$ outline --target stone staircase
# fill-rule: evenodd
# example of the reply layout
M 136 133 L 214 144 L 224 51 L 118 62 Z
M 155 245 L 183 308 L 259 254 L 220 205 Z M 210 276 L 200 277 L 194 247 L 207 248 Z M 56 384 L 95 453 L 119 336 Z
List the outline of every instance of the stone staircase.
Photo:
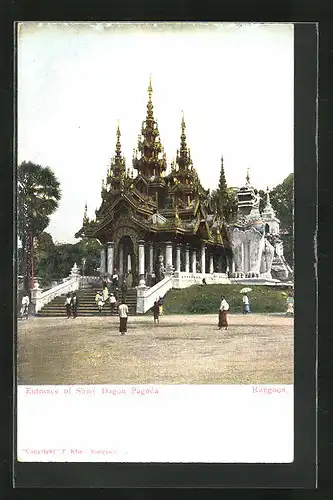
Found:
M 81 289 L 77 292 L 79 303 L 78 312 L 78 316 L 111 316 L 110 307 L 108 303 L 105 304 L 101 313 L 99 312 L 95 302 L 95 298 L 98 288 L 84 288 L 86 289 Z M 56 298 L 42 308 L 36 315 L 38 317 L 66 317 L 65 300 L 66 295 L 63 295 Z M 129 315 L 136 315 L 137 295 L 137 291 L 135 288 L 127 289 L 126 298 L 126 303 L 129 308 Z M 118 300 L 122 301 L 122 292 L 118 291 Z M 118 314 L 117 308 L 113 314 L 116 317 Z

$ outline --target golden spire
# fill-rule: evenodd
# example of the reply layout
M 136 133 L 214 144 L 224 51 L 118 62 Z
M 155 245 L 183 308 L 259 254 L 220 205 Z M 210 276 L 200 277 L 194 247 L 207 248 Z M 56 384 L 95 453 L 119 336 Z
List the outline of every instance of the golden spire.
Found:
M 149 119 L 153 120 L 153 113 L 152 94 L 152 87 L 151 74 L 150 76 L 148 89 L 148 93 L 149 99 L 148 97 L 147 114 L 147 119 Z
M 121 152 L 120 135 L 121 137 L 120 128 L 119 120 L 118 118 L 117 130 L 117 134 L 116 151 L 116 156 L 121 156 Z
M 182 131 L 181 136 L 181 150 L 185 151 L 187 147 L 186 144 L 186 136 L 185 132 L 186 126 L 184 118 L 184 113 L 182 110 L 182 114 L 181 131 Z

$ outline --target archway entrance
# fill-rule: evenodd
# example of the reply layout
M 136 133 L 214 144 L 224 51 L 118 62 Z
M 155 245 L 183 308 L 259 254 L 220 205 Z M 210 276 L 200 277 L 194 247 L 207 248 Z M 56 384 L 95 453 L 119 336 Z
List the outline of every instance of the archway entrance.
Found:
M 119 241 L 117 256 L 117 268 L 119 273 L 119 277 L 121 282 L 126 278 L 128 288 L 136 285 L 138 280 L 137 274 L 137 270 L 136 255 L 132 239 L 128 236 L 123 236 Z

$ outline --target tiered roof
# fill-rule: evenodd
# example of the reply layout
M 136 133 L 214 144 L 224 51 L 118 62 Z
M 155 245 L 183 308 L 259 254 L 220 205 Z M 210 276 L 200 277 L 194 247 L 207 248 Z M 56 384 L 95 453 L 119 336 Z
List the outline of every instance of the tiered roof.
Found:
M 147 118 L 142 123 L 141 134 L 138 141 L 138 148 L 134 150 L 133 165 L 136 171 L 136 176 L 126 170 L 126 163 L 121 151 L 119 122 L 118 125 L 115 155 L 112 159 L 107 174 L 106 182 L 102 186 L 102 204 L 96 212 L 96 220 L 89 221 L 86 212 L 82 228 L 76 236 L 84 235 L 102 240 L 111 237 L 112 227 L 121 214 L 146 231 L 160 233 L 174 233 L 194 235 L 211 243 L 222 244 L 222 224 L 216 214 L 212 212 L 207 203 L 208 191 L 203 189 L 191 158 L 190 150 L 187 145 L 185 120 L 183 114 L 181 126 L 180 148 L 177 152 L 176 161 L 172 165 L 170 174 L 166 175 L 167 164 L 166 157 L 160 140 L 157 122 L 154 117 L 152 99 L 152 87 L 150 79 L 148 90 Z

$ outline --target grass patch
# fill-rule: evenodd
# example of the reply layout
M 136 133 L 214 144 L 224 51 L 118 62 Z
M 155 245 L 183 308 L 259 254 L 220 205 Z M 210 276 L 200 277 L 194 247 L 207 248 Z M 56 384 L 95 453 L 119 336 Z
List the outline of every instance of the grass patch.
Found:
M 230 313 L 242 313 L 243 309 L 242 296 L 240 291 L 245 285 L 228 284 L 226 285 L 194 285 L 188 288 L 180 290 L 170 290 L 167 294 L 164 301 L 164 314 L 210 314 L 218 311 L 220 304 L 222 293 L 230 305 Z M 282 294 L 282 288 L 276 289 L 269 286 L 257 285 L 251 285 L 252 291 L 248 294 L 250 302 L 251 312 L 258 313 L 273 313 L 286 311 L 286 298 Z

